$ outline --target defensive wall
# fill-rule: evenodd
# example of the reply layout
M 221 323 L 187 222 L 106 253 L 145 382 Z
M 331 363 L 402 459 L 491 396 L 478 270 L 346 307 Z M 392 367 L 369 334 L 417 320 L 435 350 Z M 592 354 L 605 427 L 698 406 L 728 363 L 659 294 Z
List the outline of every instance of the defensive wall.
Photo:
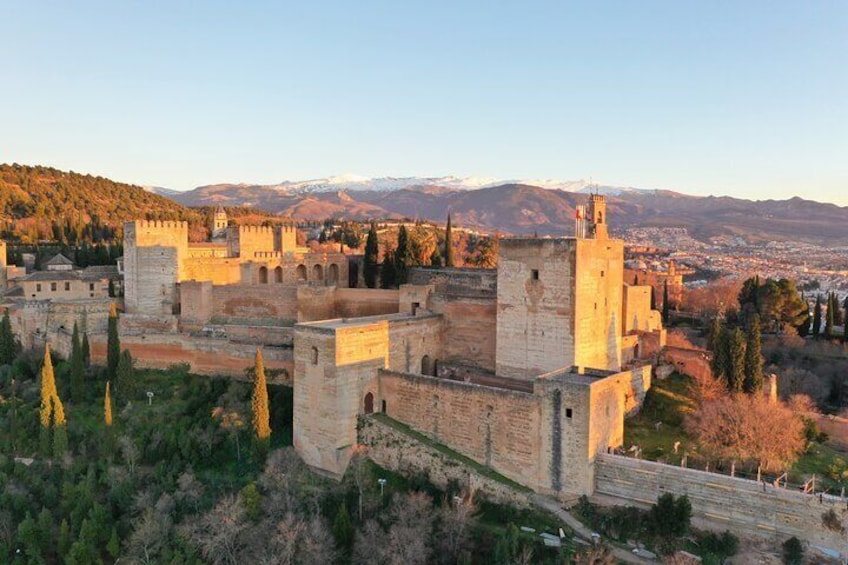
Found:
M 678 496 L 687 495 L 692 505 L 693 517 L 704 522 L 713 528 L 767 538 L 781 543 L 793 535 L 818 546 L 838 551 L 843 555 L 848 554 L 848 545 L 842 532 L 828 529 L 822 524 L 822 514 L 832 510 L 844 524 L 847 500 L 840 496 L 807 494 L 761 482 L 609 454 L 600 454 L 595 461 L 595 494 L 603 501 L 644 506 L 654 504 L 659 496 L 668 493 Z
M 379 414 L 361 418 L 358 434 L 358 443 L 365 447 L 368 457 L 382 467 L 405 476 L 425 476 L 435 485 L 444 489 L 453 481 L 467 492 L 482 494 L 489 500 L 522 508 L 529 506 L 528 496 L 532 491 L 502 477 L 443 445 L 430 441 L 425 437 Z
M 192 372 L 200 375 L 219 376 L 245 377 L 244 370 L 253 367 L 257 348 L 255 344 L 233 342 L 227 339 L 193 336 L 182 334 L 147 333 L 147 334 L 121 335 L 121 348 L 129 350 L 137 366 L 143 368 L 166 369 L 175 364 L 190 362 Z M 272 347 L 267 345 L 262 347 L 265 366 L 270 372 L 285 370 L 281 375 L 275 377 L 269 374 L 268 382 L 275 384 L 292 384 L 293 366 L 292 348 L 286 347 Z M 94 363 L 105 364 L 106 356 L 106 334 L 90 336 L 91 356 Z

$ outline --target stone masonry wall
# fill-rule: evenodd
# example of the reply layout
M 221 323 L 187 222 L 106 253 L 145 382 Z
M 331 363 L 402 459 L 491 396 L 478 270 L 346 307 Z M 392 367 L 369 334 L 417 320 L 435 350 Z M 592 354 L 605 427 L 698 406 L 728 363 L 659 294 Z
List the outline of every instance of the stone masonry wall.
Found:
M 418 441 L 393 427 L 372 417 L 364 417 L 359 430 L 359 443 L 365 446 L 368 457 L 382 467 L 406 476 L 425 474 L 432 483 L 441 488 L 445 488 L 450 481 L 456 481 L 466 492 L 482 494 L 486 499 L 523 508 L 529 506 L 528 493 L 483 475 L 471 467 L 443 453 L 434 447 Z
M 533 488 L 540 483 L 539 454 L 541 447 L 539 443 L 540 412 L 539 399 L 531 394 L 427 377 L 380 370 L 378 397 L 386 402 L 386 414 L 483 465 L 489 466 L 510 479 Z
M 822 514 L 831 510 L 844 522 L 846 511 L 846 501 L 838 496 L 824 495 L 810 495 L 749 480 L 613 455 L 598 455 L 595 466 L 595 493 L 622 504 L 650 505 L 662 494 L 687 495 L 692 505 L 694 517 L 708 523 L 713 527 L 772 539 L 780 543 L 792 536 L 845 553 L 846 545 L 841 532 L 834 532 L 822 526 Z

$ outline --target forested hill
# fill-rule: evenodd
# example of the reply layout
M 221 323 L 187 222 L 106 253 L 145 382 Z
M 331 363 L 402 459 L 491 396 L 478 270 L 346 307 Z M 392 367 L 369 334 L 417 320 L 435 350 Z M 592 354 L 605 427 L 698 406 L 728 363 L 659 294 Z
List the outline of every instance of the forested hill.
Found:
M 41 241 L 60 241 L 70 243 L 107 240 L 121 237 L 123 222 L 140 218 L 155 219 L 188 220 L 195 224 L 201 224 L 201 213 L 190 209 L 174 201 L 149 192 L 140 187 L 116 182 L 105 178 L 62 171 L 48 167 L 0 164 L 0 219 L 2 223 L 1 237 L 13 242 L 34 243 Z

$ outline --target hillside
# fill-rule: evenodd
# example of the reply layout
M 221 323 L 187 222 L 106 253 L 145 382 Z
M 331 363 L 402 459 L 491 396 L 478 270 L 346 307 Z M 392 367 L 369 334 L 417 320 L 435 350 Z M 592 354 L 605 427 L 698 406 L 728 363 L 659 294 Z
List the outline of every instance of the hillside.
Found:
M 487 231 L 499 230 L 508 233 L 570 234 L 573 229 L 574 207 L 586 200 L 585 188 L 575 192 L 517 183 L 510 183 L 470 190 L 434 185 L 402 186 L 393 190 L 383 187 L 379 190 L 294 191 L 282 186 L 217 185 L 199 188 L 172 196 L 181 203 L 192 206 L 216 204 L 257 206 L 278 214 L 316 220 L 332 217 L 360 220 L 381 217 L 407 217 L 442 221 L 449 210 L 457 224 Z M 696 197 L 669 191 L 599 187 L 607 195 L 612 227 L 617 230 L 632 227 L 686 227 L 694 237 L 705 241 L 716 236 L 739 236 L 753 243 L 767 241 L 798 241 L 826 245 L 848 245 L 848 208 L 801 199 L 753 201 L 728 197 Z
M 62 171 L 46 167 L 1 164 L 0 169 L 0 219 L 3 223 L 2 238 L 25 243 L 66 238 L 71 241 L 110 239 L 121 236 L 123 222 L 137 218 L 150 218 L 199 220 L 199 214 L 172 200 L 147 191 L 140 187 L 116 182 L 105 178 Z

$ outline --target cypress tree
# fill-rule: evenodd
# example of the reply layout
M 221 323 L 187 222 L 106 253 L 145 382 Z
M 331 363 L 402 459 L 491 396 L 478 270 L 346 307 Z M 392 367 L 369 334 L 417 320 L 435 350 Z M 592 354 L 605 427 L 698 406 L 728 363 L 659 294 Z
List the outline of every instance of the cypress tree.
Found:
M 83 333 L 82 343 L 81 346 L 83 362 L 85 368 L 90 367 L 90 346 L 88 338 L 87 333 Z
M 253 416 L 253 427 L 256 439 L 260 446 L 267 447 L 271 433 L 267 383 L 265 374 L 263 357 L 260 349 L 257 349 L 255 359 L 253 382 L 252 410 Z
M 131 356 L 130 351 L 125 349 L 120 355 L 116 369 L 115 386 L 117 397 L 126 402 L 130 401 L 134 398 L 136 391 L 136 385 L 134 375 L 133 360 Z
M 14 360 L 16 356 L 16 344 L 15 337 L 12 331 L 9 311 L 7 308 L 0 323 L 0 364 L 5 365 L 11 364 Z
M 84 389 L 84 374 L 85 372 L 82 348 L 80 341 L 78 326 L 75 321 L 72 336 L 72 349 L 70 362 L 71 366 L 70 374 L 71 396 L 75 403 L 80 403 L 83 401 Z
M 715 354 L 716 348 L 719 341 L 719 337 L 722 330 L 722 324 L 719 317 L 717 315 L 711 319 L 710 324 L 707 330 L 706 341 L 706 349 Z
M 834 315 L 834 310 L 833 305 L 834 301 L 832 293 L 828 296 L 828 303 L 827 310 L 825 318 L 825 326 L 824 333 L 825 337 L 829 339 L 833 337 Z
M 663 288 L 663 295 L 662 318 L 663 325 L 667 325 L 669 320 L 669 311 L 668 288 L 668 284 L 666 279 Z
M 431 254 L 430 259 L 430 268 L 441 268 L 443 263 L 442 256 L 440 250 L 440 246 L 437 244 L 434 248 Z
M 381 267 L 380 276 L 381 288 L 385 289 L 396 288 L 396 270 L 393 251 L 387 250 L 384 253 L 384 258 Z
M 41 428 L 46 430 L 51 428 L 53 416 L 53 404 L 52 399 L 56 392 L 56 388 L 49 344 L 46 344 L 44 358 L 41 372 L 40 395 L 41 400 L 39 416 Z
M 834 316 L 834 326 L 843 326 L 842 306 L 839 302 L 838 297 L 834 292 L 833 296 Z
M 821 295 L 818 295 L 815 302 L 814 311 L 813 321 L 812 326 L 812 331 L 813 337 L 817 339 L 819 336 L 821 331 L 822 317 L 822 312 Z
M 728 354 L 727 379 L 728 389 L 732 392 L 739 392 L 743 390 L 745 378 L 745 337 L 742 331 L 737 328 L 730 333 L 728 344 Z
M 848 342 L 848 298 L 847 296 L 843 304 L 844 311 L 843 312 L 843 342 Z
M 363 261 L 363 276 L 365 284 L 368 288 L 375 288 L 376 284 L 378 265 L 378 253 L 379 253 L 377 232 L 375 223 L 372 222 L 367 236 Z
M 398 234 L 397 247 L 394 258 L 396 283 L 397 286 L 407 283 L 409 268 L 412 262 L 412 251 L 408 233 L 405 226 L 401 225 Z
M 729 364 L 728 355 L 729 333 L 727 329 L 720 324 L 713 346 L 713 355 L 711 361 L 711 368 L 713 377 L 718 380 L 727 381 L 728 366 Z
M 52 399 L 53 405 L 53 430 L 54 434 L 53 441 L 53 449 L 54 457 L 58 458 L 62 456 L 67 449 L 67 430 L 65 414 L 63 404 L 57 393 Z
M 110 308 L 108 322 L 107 349 L 107 378 L 112 379 L 117 381 L 117 369 L 121 354 L 120 339 L 118 333 L 118 317 L 116 308 L 114 303 L 110 303 Z M 116 385 L 119 390 L 119 394 L 123 395 L 123 391 L 120 391 L 121 385 L 116 381 Z
M 448 213 L 445 235 L 445 246 L 444 261 L 445 267 L 454 267 L 454 258 L 452 240 L 452 226 L 450 213 Z
M 761 348 L 761 332 L 759 316 L 754 314 L 748 329 L 745 351 L 745 358 L 744 369 L 745 377 L 743 387 L 744 392 L 749 393 L 754 393 L 759 392 L 762 388 L 763 378 Z
M 104 423 L 107 428 L 111 427 L 113 422 L 112 415 L 112 406 L 110 386 L 110 381 L 107 381 L 105 389 L 104 400 Z
M 651 285 L 647 286 L 650 290 L 650 308 L 652 311 L 657 309 L 656 299 L 654 287 Z
M 45 353 L 41 373 L 41 402 L 39 415 L 41 430 L 42 451 L 46 455 L 49 451 L 50 440 L 49 435 L 50 430 L 53 429 L 53 453 L 55 457 L 61 456 L 67 448 L 66 422 L 63 404 L 58 396 L 51 357 L 49 343 L 45 348 Z

